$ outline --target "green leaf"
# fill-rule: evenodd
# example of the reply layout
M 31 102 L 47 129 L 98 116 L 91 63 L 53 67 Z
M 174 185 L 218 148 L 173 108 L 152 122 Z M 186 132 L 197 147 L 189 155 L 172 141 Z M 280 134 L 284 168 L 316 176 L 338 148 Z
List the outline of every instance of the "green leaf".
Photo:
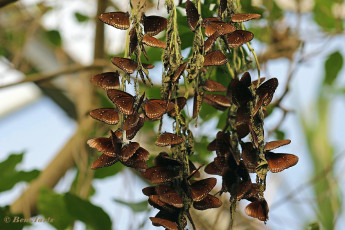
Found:
M 47 218 L 53 218 L 53 221 L 49 223 L 58 229 L 65 229 L 73 223 L 73 218 L 69 215 L 65 200 L 63 195 L 54 192 L 54 191 L 44 187 L 42 187 L 39 193 L 37 205 L 38 205 L 38 209 L 40 214 Z
M 196 140 L 194 144 L 195 150 L 197 154 L 193 154 L 190 158 L 191 162 L 207 163 L 209 162 L 209 156 L 213 153 L 207 150 L 208 143 L 209 145 L 208 136 L 202 136 L 200 140 Z
M 4 206 L 6 207 L 0 207 L 0 229 L 3 230 L 21 230 L 26 226 L 30 225 L 30 223 L 20 222 L 20 219 L 24 218 L 22 214 L 15 214 L 15 215 L 10 212 L 10 207 L 8 206 Z
M 275 136 L 277 140 L 284 140 L 285 138 L 285 132 L 281 130 L 277 130 L 275 133 Z
M 67 207 L 68 211 L 71 215 L 73 217 L 83 222 L 94 229 L 101 230 L 110 230 L 112 229 L 112 225 L 111 220 L 107 213 L 101 208 L 93 204 L 86 200 L 84 200 L 77 196 L 70 193 L 66 193 L 64 196 L 65 203 Z
M 313 13 L 315 22 L 323 29 L 323 30 L 331 32 L 332 31 L 342 31 L 343 29 L 343 22 L 341 19 L 337 19 L 334 17 L 332 8 L 333 8 L 336 1 L 332 0 L 315 0 L 314 3 L 314 10 L 313 8 L 314 14 Z
M 46 31 L 45 34 L 48 41 L 53 45 L 57 47 L 61 47 L 62 43 L 62 38 L 59 31 L 55 30 L 49 30 L 51 31 Z
M 29 182 L 36 178 L 37 178 L 41 171 L 37 170 L 25 171 L 16 171 L 15 166 L 22 161 L 23 157 L 23 153 L 19 153 L 21 154 L 13 154 L 8 157 L 5 161 L 1 162 L 0 163 L 0 171 L 2 175 L 0 182 L 0 192 L 6 191 L 11 189 L 13 186 L 19 182 Z
M 95 170 L 94 178 L 97 179 L 102 179 L 111 176 L 113 176 L 120 172 L 124 167 L 121 163 L 117 163 L 113 165 L 108 167 L 100 168 Z
M 330 85 L 332 85 L 339 73 L 342 68 L 344 60 L 340 52 L 338 51 L 336 51 L 329 55 L 326 61 L 325 62 L 325 74 L 324 83 Z
M 74 15 L 76 19 L 79 23 L 81 23 L 85 22 L 89 20 L 89 17 L 86 15 L 79 12 L 75 12 Z
M 113 200 L 118 203 L 126 206 L 131 209 L 134 213 L 143 212 L 148 210 L 148 201 L 146 200 L 139 202 L 127 202 L 122 200 L 116 199 Z

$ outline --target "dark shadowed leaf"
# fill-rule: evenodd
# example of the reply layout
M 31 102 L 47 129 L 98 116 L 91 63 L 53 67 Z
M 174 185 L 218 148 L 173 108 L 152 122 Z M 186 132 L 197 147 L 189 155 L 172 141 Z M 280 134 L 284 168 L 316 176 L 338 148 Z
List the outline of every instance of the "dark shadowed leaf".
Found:
M 329 55 L 325 63 L 325 74 L 324 83 L 330 85 L 332 85 L 334 81 L 338 75 L 343 66 L 344 58 L 343 60 L 342 54 L 338 51 L 336 51 Z

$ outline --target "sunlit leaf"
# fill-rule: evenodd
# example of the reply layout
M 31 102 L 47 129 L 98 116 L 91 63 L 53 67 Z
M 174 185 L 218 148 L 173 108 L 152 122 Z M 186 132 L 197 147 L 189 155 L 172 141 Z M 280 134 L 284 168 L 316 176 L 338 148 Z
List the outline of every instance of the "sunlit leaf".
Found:
M 341 53 L 338 51 L 336 51 L 329 55 L 325 63 L 325 74 L 324 83 L 330 85 L 332 85 L 339 73 L 342 68 L 344 60 Z
M 112 225 L 111 220 L 107 213 L 101 208 L 93 204 L 86 200 L 84 200 L 77 196 L 70 193 L 66 193 L 64 196 L 64 200 L 65 200 L 68 211 L 71 215 L 73 217 L 83 222 L 94 229 L 99 230 L 108 230 L 112 229 Z
M 38 200 L 38 204 L 37 202 L 39 213 L 42 215 L 46 218 L 51 218 L 55 219 L 51 222 L 49 222 L 49 223 L 58 229 L 65 229 L 74 222 L 70 215 L 67 208 L 64 197 L 63 195 L 54 192 L 54 191 L 47 188 L 42 188 L 39 193 Z
M 147 211 L 148 207 L 148 201 L 146 200 L 139 202 L 128 202 L 118 199 L 114 199 L 114 201 L 118 203 L 126 206 L 132 210 L 135 213 Z

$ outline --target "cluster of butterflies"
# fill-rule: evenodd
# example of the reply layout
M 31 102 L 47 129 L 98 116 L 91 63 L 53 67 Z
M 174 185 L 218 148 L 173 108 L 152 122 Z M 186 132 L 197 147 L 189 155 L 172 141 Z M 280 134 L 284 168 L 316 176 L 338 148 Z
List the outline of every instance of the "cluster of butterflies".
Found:
M 93 84 L 106 90 L 107 95 L 116 108 L 101 108 L 90 111 L 90 117 L 113 126 L 120 122 L 120 114 L 124 117 L 120 128 L 114 132 L 110 129 L 110 136 L 91 139 L 87 142 L 89 146 L 103 153 L 92 165 L 92 169 L 110 166 L 118 162 L 139 171 L 143 177 L 155 185 L 143 189 L 143 193 L 149 197 L 149 203 L 154 207 L 160 210 L 156 216 L 150 218 L 154 226 L 162 226 L 168 229 L 179 229 L 184 228 L 187 222 L 186 217 L 180 215 L 182 209 L 187 209 L 186 215 L 194 226 L 189 214 L 189 207 L 184 207 L 186 200 L 196 209 L 201 210 L 220 207 L 223 203 L 216 197 L 209 194 L 216 184 L 216 178 L 210 178 L 199 180 L 193 180 L 200 176 L 199 169 L 189 160 L 190 175 L 182 180 L 178 188 L 172 184 L 174 180 L 180 177 L 183 165 L 179 160 L 171 158 L 168 153 L 162 152 L 154 159 L 154 166 L 149 168 L 146 163 L 150 153 L 138 143 L 131 141 L 146 122 L 161 119 L 164 114 L 173 117 L 183 109 L 186 103 L 186 97 L 178 97 L 171 99 L 147 99 L 144 94 L 140 97 L 120 90 L 119 73 L 117 71 L 103 73 L 92 76 L 90 80 Z M 250 133 L 254 142 L 241 142 L 242 153 L 238 154 L 230 146 L 230 133 L 226 131 L 219 131 L 215 140 L 208 145 L 208 151 L 216 151 L 217 156 L 205 169 L 205 173 L 222 176 L 223 182 L 221 192 L 228 192 L 236 190 L 237 200 L 246 199 L 252 202 L 245 209 L 246 214 L 263 221 L 268 220 L 268 204 L 262 196 L 262 185 L 251 182 L 250 173 L 255 173 L 258 165 L 258 152 L 259 142 L 253 126 L 253 120 L 261 108 L 269 104 L 278 85 L 278 81 L 275 77 L 259 85 L 264 79 L 252 81 L 250 75 L 246 71 L 240 79 L 233 79 L 227 87 L 215 81 L 209 79 L 200 83 L 204 91 L 194 93 L 193 118 L 198 117 L 201 101 L 210 105 L 219 110 L 223 111 L 230 107 L 233 103 L 237 105 L 236 124 L 239 139 L 245 138 Z M 203 18 L 201 25 L 207 38 L 204 44 L 204 67 L 218 65 L 223 65 L 227 63 L 227 57 L 219 50 L 210 51 L 218 38 L 223 39 L 229 49 L 239 47 L 252 40 L 254 36 L 251 32 L 237 29 L 234 24 L 260 18 L 259 14 L 231 14 L 231 22 L 224 22 L 218 17 Z M 140 21 L 144 30 L 144 35 L 139 34 L 134 24 L 130 30 L 129 55 L 133 53 L 139 47 L 148 60 L 144 45 L 165 49 L 167 44 L 154 37 L 167 28 L 168 19 L 158 16 L 147 16 L 143 14 Z M 265 157 L 268 163 L 268 170 L 272 172 L 279 172 L 296 164 L 298 160 L 297 156 L 290 154 L 277 154 L 270 151 L 291 142 L 289 140 L 267 142 L 264 149 Z M 127 12 L 110 12 L 99 15 L 99 19 L 103 22 L 119 29 L 126 30 L 131 27 L 130 16 Z M 128 74 L 153 68 L 151 64 L 138 63 L 129 58 L 113 57 L 110 61 L 118 68 Z M 155 143 L 158 147 L 179 145 L 185 141 L 182 137 L 172 133 L 161 133 Z M 199 15 L 195 6 L 191 1 L 187 0 L 185 5 L 188 25 L 193 32 L 199 25 Z M 171 79 L 171 83 L 177 83 L 189 63 L 184 61 L 177 69 Z M 252 103 L 253 109 L 249 108 L 248 103 Z M 226 93 L 222 96 L 219 92 Z
M 258 138 L 253 126 L 253 119 L 255 120 L 259 110 L 263 106 L 267 106 L 271 101 L 278 84 L 277 78 L 270 79 L 257 87 L 258 81 L 251 81 L 251 76 L 247 72 L 242 75 L 241 80 L 233 79 L 228 88 L 228 100 L 238 106 L 236 117 L 236 127 L 239 140 L 251 133 L 253 142 L 246 142 L 240 141 L 242 152 L 241 154 L 237 153 L 235 149 L 232 149 L 230 141 L 232 135 L 227 131 L 222 131 L 218 132 L 216 139 L 209 144 L 207 148 L 210 151 L 216 151 L 216 156 L 212 162 L 206 166 L 205 172 L 209 174 L 222 176 L 223 184 L 221 192 L 229 192 L 237 197 L 237 200 L 246 199 L 252 202 L 245 208 L 246 214 L 262 221 L 267 221 L 269 208 L 266 201 L 263 197 L 264 186 L 256 183 L 252 183 L 250 178 L 249 173 L 257 173 L 259 158 L 259 143 Z M 281 153 L 274 153 L 270 151 L 282 146 L 289 144 L 291 140 L 280 140 L 276 141 L 267 142 L 264 147 L 264 153 L 267 164 L 267 170 L 274 173 L 280 172 L 297 164 L 299 158 L 293 154 Z M 257 101 L 251 92 L 250 88 L 255 90 L 257 97 Z M 253 108 L 250 112 L 249 102 L 253 103 Z

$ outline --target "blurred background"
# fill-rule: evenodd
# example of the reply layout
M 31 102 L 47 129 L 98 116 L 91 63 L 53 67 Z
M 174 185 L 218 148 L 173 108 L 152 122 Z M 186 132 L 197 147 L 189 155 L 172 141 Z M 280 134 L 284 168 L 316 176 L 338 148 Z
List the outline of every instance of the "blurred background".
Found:
M 154 216 L 157 211 L 147 204 L 147 199 L 140 190 L 147 185 L 136 173 L 117 164 L 113 166 L 92 171 L 89 164 L 99 156 L 86 145 L 86 140 L 107 134 L 109 127 L 90 118 L 87 113 L 92 109 L 110 106 L 104 92 L 89 84 L 89 78 L 98 73 L 114 70 L 109 57 L 123 56 L 127 33 L 102 24 L 96 16 L 103 12 L 116 11 L 132 11 L 128 1 L 80 0 L 41 1 L 37 0 L 0 0 L 0 207 L 0 229 L 154 229 L 147 217 Z M 267 140 L 292 139 L 292 144 L 281 148 L 278 152 L 293 153 L 299 157 L 299 164 L 278 174 L 269 174 L 267 180 L 268 187 L 265 196 L 270 208 L 270 218 L 266 225 L 243 214 L 245 202 L 239 204 L 234 225 L 235 229 L 342 229 L 345 224 L 344 205 L 345 177 L 345 122 L 344 118 L 345 74 L 344 66 L 345 45 L 344 21 L 345 17 L 345 2 L 334 0 L 240 0 L 241 12 L 262 14 L 261 19 L 245 23 L 246 29 L 254 33 L 255 37 L 251 44 L 258 56 L 262 76 L 268 78 L 276 77 L 280 82 L 272 102 L 278 105 L 265 121 L 265 132 Z M 222 119 L 217 111 L 205 106 L 200 113 L 200 122 L 197 128 L 192 127 L 196 142 L 196 153 L 193 159 L 201 164 L 213 159 L 213 153 L 206 150 L 207 144 L 214 139 Z M 225 205 L 219 209 L 202 212 L 195 211 L 191 214 L 199 229 L 227 229 L 229 218 L 229 208 Z M 135 139 L 153 155 L 161 151 L 153 146 L 159 123 L 146 124 Z M 53 223 L 7 224 L 2 219 L 19 212 L 26 216 L 36 216 L 55 219 Z M 159 62 L 163 51 L 153 48 L 147 50 L 150 62 L 157 66 L 149 72 L 153 82 L 159 85 L 163 68 Z M 164 1 L 151 0 L 146 3 L 146 15 L 154 14 L 167 17 Z M 183 58 L 188 57 L 193 39 L 193 32 L 180 28 Z M 179 6 L 181 25 L 185 22 L 184 0 Z M 146 96 L 159 95 L 159 87 L 152 87 Z M 205 6 L 212 10 L 218 1 L 205 1 Z M 170 127 L 168 119 L 162 129 L 169 131 Z M 191 115 L 192 107 L 188 101 L 186 111 Z M 257 78 L 257 71 L 251 69 L 252 78 Z

